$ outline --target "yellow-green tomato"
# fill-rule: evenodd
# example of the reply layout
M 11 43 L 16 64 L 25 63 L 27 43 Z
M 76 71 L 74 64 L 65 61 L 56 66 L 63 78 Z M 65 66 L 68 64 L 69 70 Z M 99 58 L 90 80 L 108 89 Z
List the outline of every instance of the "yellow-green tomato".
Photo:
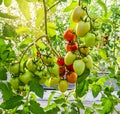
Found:
M 65 80 L 60 80 L 59 84 L 58 85 L 58 90 L 64 93 L 68 88 L 68 82 Z
M 84 10 L 79 6 L 78 6 L 73 10 L 72 14 L 72 18 L 73 22 L 77 23 L 78 22 L 85 17 L 86 13 L 85 10 Z
M 93 47 L 95 44 L 95 35 L 91 33 L 87 33 L 84 38 L 85 38 L 85 45 L 88 47 Z
M 26 66 L 28 70 L 32 72 L 36 71 L 37 66 L 33 63 L 33 59 L 31 58 L 30 57 L 26 63 Z
M 48 67 L 48 69 L 51 75 L 56 76 L 60 75 L 59 74 L 59 68 L 58 64 L 55 63 L 54 66 Z
M 19 82 L 20 84 L 19 78 L 11 78 L 10 81 L 11 86 L 15 89 L 18 89 L 19 87 Z
M 75 60 L 73 64 L 73 68 L 77 75 L 79 76 L 84 72 L 85 68 L 85 62 L 84 64 L 83 60 Z
M 86 66 L 86 68 L 91 69 L 93 68 L 93 61 L 91 56 L 89 55 L 87 55 L 87 60 L 85 64 Z
M 15 75 L 19 73 L 19 63 L 15 63 L 9 66 L 9 71 L 11 74 L 15 74 Z
M 77 24 L 76 29 L 76 35 L 80 37 L 83 37 L 84 36 L 89 32 L 90 28 L 90 22 L 85 22 L 81 21 Z
M 20 81 L 21 81 L 25 84 L 29 84 L 27 83 L 29 82 L 33 79 L 33 75 L 30 71 L 26 71 L 25 73 L 20 75 L 19 77 Z
M 50 86 L 54 86 L 59 83 L 60 79 L 59 75 L 58 77 L 51 77 L 49 80 Z
M 68 54 L 66 54 L 64 59 L 65 65 L 69 65 L 68 66 L 72 64 L 73 64 L 73 63 L 77 56 L 73 53 L 70 51 L 68 52 L 66 53 Z

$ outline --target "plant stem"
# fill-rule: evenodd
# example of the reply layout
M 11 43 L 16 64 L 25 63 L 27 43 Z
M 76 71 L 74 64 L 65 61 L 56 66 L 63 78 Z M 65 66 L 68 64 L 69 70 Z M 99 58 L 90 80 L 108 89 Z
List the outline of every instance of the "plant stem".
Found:
M 46 10 L 49 11 L 54 7 L 60 3 L 62 1 L 57 1 L 56 3 L 51 6 L 51 7 Z
M 80 0 L 79 0 L 78 4 L 80 7 Z

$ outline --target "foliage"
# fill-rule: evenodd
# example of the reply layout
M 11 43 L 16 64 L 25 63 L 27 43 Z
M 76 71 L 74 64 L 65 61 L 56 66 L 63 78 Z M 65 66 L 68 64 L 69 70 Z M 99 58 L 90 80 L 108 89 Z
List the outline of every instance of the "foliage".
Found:
M 6 0 L 0 0 L 0 61 L 0 91 L 2 94 L 2 101 L 0 104 L 0 113 L 11 114 L 27 114 L 31 113 L 36 114 L 56 114 L 57 112 L 61 112 L 61 114 L 79 114 L 81 109 L 85 111 L 85 114 L 94 114 L 96 111 L 100 114 L 118 113 L 119 114 L 120 110 L 117 110 L 116 107 L 120 102 L 120 60 L 119 61 L 120 55 L 119 49 L 120 41 L 120 26 L 120 6 L 119 1 L 115 0 L 111 0 L 111 2 L 104 0 L 73 0 L 69 1 L 65 0 Z M 48 88 L 52 85 L 55 90 L 51 93 L 49 97 L 47 106 L 42 107 L 41 103 L 37 103 L 37 98 L 44 98 L 44 87 L 47 86 Z M 73 10 L 79 5 L 86 13 L 79 18 L 78 19 L 79 25 L 79 29 L 76 30 L 76 23 L 72 20 L 72 16 Z M 87 94 L 91 89 L 94 99 L 100 95 L 100 103 L 93 103 L 92 107 L 84 106 L 84 99 Z M 68 75 L 72 72 L 77 71 L 75 75 L 77 75 L 77 80 L 74 88 L 65 92 L 64 92 L 67 88 L 69 83 L 66 80 L 66 75 Z M 76 31 L 77 31 L 81 34 L 79 30 L 80 29 L 84 30 L 85 27 L 81 28 L 80 21 L 83 21 L 90 24 L 90 28 L 86 30 L 83 36 L 76 36 Z M 90 43 L 83 40 L 87 37 L 89 37 L 92 33 L 91 37 L 95 35 L 95 42 L 92 41 L 92 46 L 87 46 L 86 44 Z M 74 62 L 80 59 L 84 65 L 82 66 L 83 70 L 81 75 L 79 73 L 81 69 L 75 66 Z M 68 43 L 71 47 L 71 52 L 76 58 L 66 57 L 70 51 L 65 48 Z M 64 87 L 59 89 L 60 83 L 65 79 Z M 52 80 L 55 82 L 51 82 L 52 78 L 57 78 L 59 77 L 61 81 Z M 64 64 L 64 57 L 69 64 L 71 66 Z M 118 93 L 114 95 L 114 89 Z M 75 100 L 70 101 L 71 96 Z M 73 44 L 77 43 L 75 49 Z M 28 65 L 28 60 L 31 60 Z M 63 92 L 58 92 L 60 89 Z M 67 29 L 69 33 L 65 32 Z M 71 39 L 67 40 L 69 36 Z M 89 33 L 89 35 L 85 34 Z M 29 74 L 25 72 L 29 72 Z

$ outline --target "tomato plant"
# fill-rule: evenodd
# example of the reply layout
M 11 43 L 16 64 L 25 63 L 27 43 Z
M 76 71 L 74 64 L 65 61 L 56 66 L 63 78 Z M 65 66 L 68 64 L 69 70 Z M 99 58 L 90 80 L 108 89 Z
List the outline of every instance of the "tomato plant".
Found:
M 86 114 L 115 114 L 115 113 L 119 114 L 120 96 L 120 50 L 119 52 L 120 44 L 120 25 L 120 2 L 117 0 L 111 0 L 110 2 L 107 0 L 58 0 L 21 0 L 0 0 L 0 90 L 1 96 L 0 109 L 0 113 L 11 114 L 55 114 L 59 113 L 64 114 L 80 114 L 82 110 Z M 46 87 L 53 90 L 48 98 L 47 105 L 43 106 L 41 100 L 38 104 L 38 99 L 44 99 L 46 90 L 44 91 Z M 99 103 L 95 102 L 89 106 L 85 104 L 86 97 L 91 93 L 92 98 L 99 98 Z M 75 87 L 70 88 L 71 85 Z

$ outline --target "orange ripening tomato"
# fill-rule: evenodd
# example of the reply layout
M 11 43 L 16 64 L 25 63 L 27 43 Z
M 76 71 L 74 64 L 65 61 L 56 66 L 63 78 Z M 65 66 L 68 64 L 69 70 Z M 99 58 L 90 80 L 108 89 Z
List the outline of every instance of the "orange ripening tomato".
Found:
M 67 29 L 64 33 L 63 36 L 64 40 L 68 41 L 69 42 L 70 42 L 76 39 L 76 35 L 71 29 Z
M 75 83 L 77 80 L 77 74 L 75 72 L 71 72 L 66 75 L 66 80 L 70 83 Z
M 74 51 L 78 49 L 78 46 L 76 42 L 74 42 L 66 44 L 66 49 L 67 53 L 69 51 Z

